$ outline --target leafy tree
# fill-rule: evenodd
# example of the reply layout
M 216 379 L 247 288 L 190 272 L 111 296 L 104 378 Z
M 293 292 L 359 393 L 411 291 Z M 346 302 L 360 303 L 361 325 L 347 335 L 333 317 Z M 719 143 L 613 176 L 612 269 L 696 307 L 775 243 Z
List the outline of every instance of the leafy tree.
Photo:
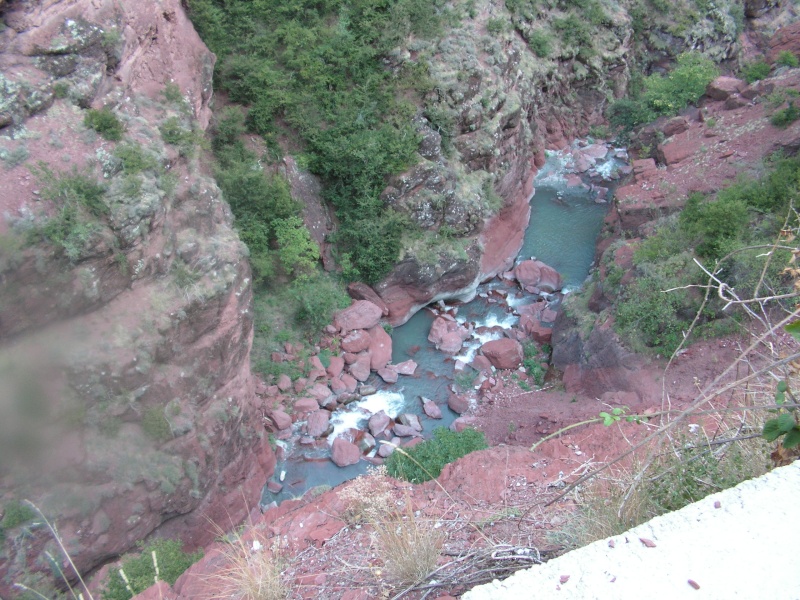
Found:
M 301 218 L 296 216 L 276 220 L 274 224 L 280 260 L 283 268 L 292 275 L 308 274 L 313 270 L 320 258 L 319 249 L 317 245 L 312 239 Z

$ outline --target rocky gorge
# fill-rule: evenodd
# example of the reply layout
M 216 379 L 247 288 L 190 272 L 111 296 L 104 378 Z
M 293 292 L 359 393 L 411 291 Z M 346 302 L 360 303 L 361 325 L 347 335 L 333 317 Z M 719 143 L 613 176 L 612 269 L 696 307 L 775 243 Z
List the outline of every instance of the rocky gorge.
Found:
M 312 444 L 329 432 L 330 408 L 365 396 L 361 385 L 374 370 L 385 381 L 414 376 L 414 360 L 392 363 L 391 339 L 381 323 L 400 326 L 426 304 L 471 298 L 480 283 L 500 275 L 530 294 L 559 290 L 559 274 L 533 260 L 512 267 L 529 219 L 534 177 L 548 150 L 561 150 L 592 126 L 602 126 L 608 101 L 626 94 L 634 56 L 635 15 L 619 7 L 588 42 L 592 56 L 579 55 L 579 44 L 566 37 L 552 38 L 559 51 L 544 59 L 531 48 L 539 15 L 552 30 L 569 13 L 560 5 L 536 14 L 475 2 L 475 14 L 435 42 L 423 41 L 398 53 L 399 63 L 426 52 L 436 85 L 428 104 L 453 122 L 452 153 L 443 152 L 442 128 L 417 114 L 420 161 L 410 169 L 389 179 L 381 198 L 431 235 L 448 226 L 456 244 L 433 244 L 434 258 L 408 245 L 391 273 L 372 287 L 352 285 L 353 306 L 337 316 L 317 350 L 284 345 L 273 357 L 277 363 L 303 361 L 304 377 L 257 380 L 250 373 L 249 347 L 253 332 L 251 272 L 229 210 L 197 147 L 211 116 L 213 60 L 177 1 L 94 3 L 66 0 L 41 3 L 3 2 L 1 140 L 5 172 L 1 187 L 0 328 L 3 400 L 1 486 L 4 508 L 29 497 L 56 521 L 78 570 L 87 573 L 124 553 L 148 535 L 178 537 L 194 548 L 214 540 L 208 521 L 238 523 L 256 504 L 261 485 L 274 475 L 276 459 L 268 434 L 280 439 L 300 420 Z M 596 399 L 641 408 L 658 401 L 653 382 L 659 368 L 624 348 L 610 325 L 602 283 L 592 297 L 596 318 L 590 331 L 564 310 L 555 315 L 542 301 L 520 311 L 520 336 L 553 345 L 553 365 L 564 374 L 565 396 L 582 398 L 580 409 L 564 412 L 562 392 L 523 392 L 511 375 L 523 358 L 519 341 L 508 337 L 485 344 L 473 399 L 453 398 L 461 425 L 483 428 L 492 444 L 511 443 L 512 449 L 495 448 L 449 466 L 441 480 L 451 498 L 469 492 L 478 521 L 514 494 L 549 487 L 577 454 L 601 446 L 602 432 L 591 441 L 564 438 L 546 446 L 533 467 L 525 446 L 570 420 L 597 413 Z M 597 252 L 601 283 L 612 262 L 633 278 L 625 236 L 638 236 L 652 218 L 676 210 L 687 191 L 710 190 L 775 149 L 797 149 L 796 129 L 770 130 L 759 98 L 779 88 L 796 89 L 797 71 L 790 70 L 763 84 L 719 80 L 708 92 L 703 109 L 657 125 L 656 157 L 632 162 L 633 179 L 618 189 Z M 667 32 L 668 15 L 655 14 L 645 49 L 666 62 L 689 43 L 730 64 L 759 47 L 793 48 L 793 8 L 770 2 L 747 2 L 747 30 L 737 35 L 732 17 L 722 10 L 679 32 Z M 251 514 L 257 527 L 293 555 L 327 546 L 345 527 L 343 503 L 335 490 Z M 24 572 L 45 572 L 54 543 L 43 529 L 23 523 L 6 532 L 0 566 L 3 596 Z M 344 589 L 333 582 L 324 563 L 311 561 L 295 577 L 304 597 L 374 598 L 382 587 L 362 574 Z M 356 463 L 375 437 L 419 440 L 417 424 L 409 417 L 369 425 L 370 433 L 333 443 L 337 464 Z M 456 353 L 469 332 L 446 308 L 436 317 L 430 339 L 441 351 Z M 123 140 L 109 140 L 85 122 L 87 111 L 106 107 L 123 123 Z M 189 573 L 174 589 L 159 588 L 160 597 L 196 598 L 203 579 Z M 431 485 L 411 492 L 419 509 L 434 515 L 445 496 Z M 599 147 L 576 151 L 576 171 L 588 171 Z M 213 548 L 194 573 L 218 568 L 222 556 Z M 93 213 L 89 191 L 101 188 L 104 207 Z M 495 18 L 514 25 L 491 35 L 486 26 Z M 42 226 L 58 218 L 68 227 L 56 234 Z M 504 481 L 474 476 L 495 469 Z M 405 493 L 404 485 L 393 481 L 393 495 Z M 325 365 L 318 350 L 331 350 Z M 436 405 L 423 408 L 434 419 Z

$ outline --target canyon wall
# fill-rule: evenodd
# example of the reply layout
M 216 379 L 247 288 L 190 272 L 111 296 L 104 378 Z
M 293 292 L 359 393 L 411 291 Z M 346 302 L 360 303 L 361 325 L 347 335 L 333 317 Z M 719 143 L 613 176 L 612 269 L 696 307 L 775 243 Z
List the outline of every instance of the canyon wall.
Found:
M 55 522 L 78 569 L 85 572 L 133 548 L 135 543 L 156 531 L 199 547 L 213 538 L 213 521 L 224 527 L 240 520 L 259 499 L 260 489 L 273 470 L 275 458 L 265 436 L 249 370 L 252 323 L 250 271 L 245 248 L 231 227 L 232 217 L 213 179 L 200 168 L 198 146 L 210 116 L 211 82 L 215 59 L 198 37 L 178 0 L 111 1 L 50 0 L 43 2 L 10 2 L 0 7 L 6 27 L 0 34 L 0 154 L 4 163 L 0 193 L 0 451 L 0 506 L 9 518 L 1 522 L 0 595 L 6 597 L 15 581 L 36 582 L 38 572 L 51 572 L 44 552 L 60 556 L 45 528 L 19 503 L 28 498 Z M 87 128 L 87 115 L 99 115 L 106 120 Z
M 626 94 L 631 73 L 648 64 L 665 66 L 680 52 L 696 48 L 720 61 L 736 61 L 741 48 L 738 36 L 745 21 L 735 20 L 735 3 L 722 3 L 717 11 L 706 14 L 696 12 L 688 2 L 670 10 L 645 10 L 638 1 L 613 4 L 588 2 L 584 11 L 567 2 L 537 6 L 514 2 L 510 10 L 505 3 L 481 1 L 453 8 L 461 18 L 440 38 L 429 41 L 413 39 L 393 53 L 388 68 L 398 69 L 409 63 L 426 62 L 433 84 L 415 121 L 421 138 L 419 163 L 409 171 L 393 178 L 382 195 L 386 204 L 405 213 L 428 234 L 425 239 L 408 244 L 398 266 L 375 288 L 389 307 L 391 324 L 400 325 L 427 302 L 448 298 L 470 298 L 478 284 L 509 268 L 522 243 L 522 234 L 529 221 L 529 206 L 537 166 L 543 165 L 545 149 L 563 149 L 569 141 L 604 122 L 604 112 L 610 102 Z M 769 12 L 771 4 L 764 1 L 750 8 L 753 15 Z

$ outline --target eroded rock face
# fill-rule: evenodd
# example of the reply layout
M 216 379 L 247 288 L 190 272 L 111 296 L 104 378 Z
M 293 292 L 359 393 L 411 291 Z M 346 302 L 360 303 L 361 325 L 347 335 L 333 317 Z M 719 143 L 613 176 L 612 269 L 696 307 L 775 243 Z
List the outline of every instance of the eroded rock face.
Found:
M 178 0 L 124 1 L 17 3 L 4 7 L 7 27 L 0 35 L 0 60 L 3 82 L 0 104 L 0 146 L 20 159 L 4 172 L 0 195 L 0 233 L 13 250 L 0 261 L 0 503 L 29 497 L 56 523 L 78 569 L 84 572 L 127 551 L 151 533 L 184 539 L 191 548 L 207 543 L 214 537 L 209 520 L 224 525 L 243 518 L 276 463 L 265 437 L 248 365 L 252 330 L 250 272 L 244 248 L 231 226 L 231 216 L 214 181 L 200 173 L 196 158 L 163 141 L 158 127 L 169 118 L 186 131 L 208 123 L 213 57 L 194 32 Z M 5 596 L 22 570 L 49 572 L 44 550 L 59 554 L 44 530 L 7 530 L 4 559 L 0 559 L 0 595 Z M 108 106 L 124 126 L 122 141 L 108 141 L 84 127 L 85 107 Z M 120 147 L 145 161 L 137 170 L 120 158 Z M 32 168 L 40 159 L 48 165 L 52 178 Z M 73 205 L 95 192 L 96 204 Z M 23 238 L 24 230 L 44 232 Z

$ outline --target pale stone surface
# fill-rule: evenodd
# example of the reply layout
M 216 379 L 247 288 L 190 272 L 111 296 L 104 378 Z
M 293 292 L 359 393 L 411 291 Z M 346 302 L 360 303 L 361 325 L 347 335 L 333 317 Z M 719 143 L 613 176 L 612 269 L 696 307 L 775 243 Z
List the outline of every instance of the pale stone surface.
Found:
M 678 598 L 750 599 L 761 598 L 800 598 L 800 570 L 787 566 L 779 557 L 779 549 L 800 535 L 800 519 L 797 515 L 796 502 L 800 492 L 800 461 L 725 491 L 711 495 L 678 511 L 660 516 L 623 534 L 602 540 L 516 574 L 502 582 L 497 581 L 474 588 L 462 596 L 463 600 L 512 600 L 531 597 L 531 590 L 536 590 L 536 598 L 637 600 L 643 598 L 671 600 Z M 700 585 L 694 590 L 688 580 Z

